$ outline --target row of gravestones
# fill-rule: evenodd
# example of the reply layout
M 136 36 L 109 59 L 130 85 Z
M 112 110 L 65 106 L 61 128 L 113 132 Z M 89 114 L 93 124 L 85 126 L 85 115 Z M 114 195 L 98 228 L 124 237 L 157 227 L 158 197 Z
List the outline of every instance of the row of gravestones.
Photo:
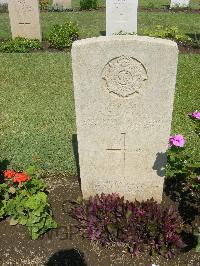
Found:
M 71 0 L 53 0 L 53 5 L 55 5 L 59 7 L 67 8 L 71 8 L 72 7 L 71 2 Z M 171 0 L 171 2 L 170 6 L 173 7 L 177 6 L 188 7 L 189 5 L 190 0 Z M 8 3 L 9 0 L 0 0 L 0 4 L 3 4 Z
M 71 2 L 71 0 L 53 0 L 53 5 L 64 8 L 68 9 L 66 8 L 70 8 L 72 7 Z M 6 4 L 10 1 L 15 1 L 13 0 L 0 0 L 0 4 Z M 23 1 L 21 2 L 26 2 L 24 1 Z
M 39 5 L 39 1 L 37 0 L 8 0 L 8 6 L 10 21 L 11 26 L 12 38 L 19 37 L 17 36 L 33 39 L 37 39 L 41 40 L 42 38 L 40 22 Z M 61 5 L 65 8 L 70 8 L 71 6 L 71 0 L 55 0 L 52 2 L 56 5 L 61 6 Z
M 13 38 L 20 36 L 21 37 L 26 37 L 32 39 L 36 38 L 37 39 L 42 40 L 41 32 L 39 12 L 39 5 L 38 0 L 9 0 L 8 5 L 11 28 Z M 137 16 L 138 0 L 106 0 L 106 34 L 107 36 L 115 34 L 120 32 L 133 33 L 137 33 Z M 71 0 L 55 0 L 54 3 L 67 6 L 71 5 Z M 189 0 L 173 0 L 174 3 L 181 2 L 186 4 L 186 1 L 189 5 Z
M 116 35 L 82 40 L 74 42 L 72 49 L 72 59 L 75 102 L 80 172 L 82 193 L 84 198 L 101 193 L 118 193 L 130 200 L 144 200 L 151 197 L 160 202 L 162 198 L 164 175 L 163 168 L 166 162 L 166 153 L 168 138 L 170 134 L 178 56 L 177 44 L 172 41 L 147 37 L 128 35 Z M 38 3 L 34 0 L 14 0 L 9 7 L 10 16 L 15 16 L 21 26 L 13 24 L 13 27 L 30 26 L 33 32 L 39 29 L 39 20 Z M 113 1 L 109 0 L 107 4 L 107 12 L 112 11 L 114 24 L 118 19 L 124 28 L 136 13 L 136 1 L 126 0 Z M 22 16 L 15 15 L 19 7 L 24 11 Z M 127 16 L 117 17 L 118 12 L 125 12 Z

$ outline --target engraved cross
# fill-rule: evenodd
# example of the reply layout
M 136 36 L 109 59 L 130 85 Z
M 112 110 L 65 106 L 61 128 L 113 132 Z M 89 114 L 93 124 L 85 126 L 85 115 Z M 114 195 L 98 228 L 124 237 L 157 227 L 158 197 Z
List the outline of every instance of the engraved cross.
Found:
M 126 133 L 121 133 L 121 134 L 123 138 L 123 147 L 121 148 L 111 148 L 105 149 L 108 151 L 122 151 L 123 153 L 123 158 L 124 166 L 125 168 L 126 153 Z

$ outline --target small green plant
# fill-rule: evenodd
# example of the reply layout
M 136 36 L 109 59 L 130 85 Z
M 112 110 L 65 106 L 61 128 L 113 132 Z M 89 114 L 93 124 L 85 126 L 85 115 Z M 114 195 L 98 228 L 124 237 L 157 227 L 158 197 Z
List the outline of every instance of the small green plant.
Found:
M 54 25 L 50 32 L 49 37 L 48 39 L 51 47 L 59 49 L 70 48 L 72 44 L 73 41 L 77 40 L 79 35 L 78 26 L 76 23 L 73 23 L 69 21 L 62 25 Z
M 179 188 L 181 200 L 187 201 L 189 205 L 196 209 L 200 213 L 200 208 L 199 204 L 200 200 L 200 162 L 199 157 L 186 151 L 185 144 L 185 138 L 181 135 L 177 135 L 170 137 L 169 142 L 170 148 L 167 153 L 168 158 L 168 162 L 165 169 L 168 183 L 171 179 L 174 183 L 174 188 L 176 183 L 179 184 Z M 200 118 L 200 112 L 196 111 L 189 115 L 194 122 L 197 126 L 196 133 L 199 138 Z
M 193 159 L 193 157 L 191 153 L 190 154 L 185 152 L 185 140 L 183 136 L 181 135 L 174 135 L 176 136 L 171 136 L 169 140 L 169 145 L 170 149 L 168 151 L 168 162 L 166 166 L 166 173 L 167 177 L 171 178 L 176 177 L 180 177 L 184 180 L 192 181 L 194 187 L 200 190 L 200 162 L 197 158 Z M 200 112 L 196 111 L 189 115 L 194 122 L 197 126 L 196 133 L 199 134 L 200 122 Z
M 198 233 L 197 231 L 195 235 L 197 237 L 197 241 L 196 252 L 200 253 L 200 226 L 198 229 Z
M 15 225 L 17 224 L 26 225 L 31 236 L 33 240 L 38 239 L 40 235 L 44 234 L 48 230 L 52 228 L 56 228 L 57 226 L 56 222 L 53 219 L 51 210 L 47 200 L 47 196 L 45 192 L 46 187 L 42 179 L 36 175 L 34 166 L 30 166 L 25 172 L 17 172 L 11 169 L 4 172 L 4 182 L 0 186 L 0 218 L 9 217 L 10 225 Z
M 173 40 L 180 44 L 184 45 L 188 45 L 193 47 L 196 48 L 200 47 L 200 41 L 198 40 L 194 40 L 188 36 L 187 36 L 183 34 L 179 31 L 178 27 L 175 26 L 171 27 L 164 27 L 160 25 L 155 26 L 155 30 L 145 30 L 143 31 L 143 35 L 146 35 L 152 37 L 156 37 L 160 38 L 169 39 Z
M 20 37 L 18 37 L 12 40 L 5 41 L 1 43 L 0 44 L 0 52 L 13 53 L 25 53 L 30 51 L 31 50 L 36 50 L 41 49 L 41 45 L 40 41 L 36 39 L 34 40 L 29 39 Z
M 187 201 L 193 203 L 196 208 L 200 210 L 199 201 L 200 203 L 200 162 L 198 159 L 194 161 L 192 154 L 186 154 L 185 149 L 172 147 L 168 152 L 168 162 L 166 166 L 166 175 L 168 179 L 171 178 L 175 180 L 179 180 L 180 184 L 181 187 L 182 185 L 182 190 L 187 196 Z
M 98 0 L 80 0 L 80 9 L 83 10 L 97 9 L 98 7 Z

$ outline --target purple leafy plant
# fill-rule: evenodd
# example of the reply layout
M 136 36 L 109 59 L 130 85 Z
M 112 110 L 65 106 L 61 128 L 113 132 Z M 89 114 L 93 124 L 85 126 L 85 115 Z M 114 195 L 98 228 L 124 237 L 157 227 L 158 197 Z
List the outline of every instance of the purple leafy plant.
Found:
M 181 219 L 178 213 L 172 208 L 167 208 L 155 202 L 153 199 L 141 202 L 136 201 L 134 202 L 125 201 L 124 198 L 116 194 L 110 194 L 108 195 L 103 194 L 88 198 L 90 200 L 77 203 L 74 207 L 72 213 L 77 222 L 77 228 L 85 238 L 86 237 L 92 241 L 97 241 L 103 245 L 107 245 L 112 242 L 120 244 L 126 244 L 132 254 L 136 255 L 143 251 L 148 249 L 151 254 L 158 253 L 168 258 L 170 258 L 184 246 L 180 234 L 182 227 Z

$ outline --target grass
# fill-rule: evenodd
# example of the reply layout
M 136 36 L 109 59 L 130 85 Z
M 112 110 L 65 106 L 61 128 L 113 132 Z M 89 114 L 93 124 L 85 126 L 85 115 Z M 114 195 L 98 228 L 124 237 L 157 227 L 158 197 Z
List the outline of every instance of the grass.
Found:
M 71 64 L 70 54 L 61 52 L 53 53 L 44 52 L 46 53 L 18 54 L 0 54 L 0 79 L 1 83 L 0 90 L 0 112 L 1 116 L 0 133 L 0 160 L 7 159 L 14 165 L 26 166 L 33 161 L 37 161 L 39 168 L 49 172 L 59 173 L 76 174 L 76 167 L 72 142 L 73 135 L 76 133 Z M 173 116 L 173 133 L 185 134 L 190 150 L 196 148 L 197 152 L 200 152 L 200 147 L 197 136 L 195 135 L 193 125 L 187 115 L 194 110 L 199 109 L 200 103 L 199 95 L 200 85 L 200 56 L 196 55 L 180 55 L 177 79 L 177 88 L 175 100 L 175 108 Z
M 105 32 L 106 25 L 106 21 L 105 12 L 97 11 L 91 11 L 87 12 L 81 12 L 59 13 L 41 13 L 41 22 L 43 34 L 44 38 L 47 38 L 51 27 L 56 23 L 59 24 L 63 24 L 67 18 L 73 21 L 77 21 L 79 25 L 81 33 L 81 37 L 83 38 L 95 36 L 99 36 L 103 32 Z M 200 14 L 182 13 L 146 12 L 139 12 L 138 17 L 138 33 L 141 34 L 144 29 L 154 29 L 156 25 L 173 26 L 178 26 L 181 32 L 185 34 L 192 33 L 199 33 L 200 21 Z M 9 21 L 8 14 L 4 13 L 5 14 L 0 14 L 0 39 L 4 39 L 11 38 L 11 33 Z
M 200 75 L 197 73 L 200 73 L 200 55 L 193 55 L 189 54 L 187 55 L 183 55 L 179 56 L 179 61 L 177 77 L 177 87 L 175 97 L 173 118 L 172 129 L 173 134 L 182 134 L 186 137 L 187 143 L 187 147 L 190 152 L 194 152 L 199 159 L 200 149 L 200 139 L 197 135 L 194 130 L 194 126 L 193 121 L 187 116 L 194 111 L 200 109 L 200 99 L 199 95 L 200 89 Z
M 17 165 L 28 165 L 32 160 L 37 161 L 40 167 L 49 171 L 74 173 L 76 171 L 75 166 L 71 142 L 72 136 L 75 132 L 75 120 L 74 105 L 72 87 L 72 79 L 70 55 L 65 53 L 39 53 L 35 54 L 0 54 L 1 61 L 0 72 L 1 87 L 0 91 L 1 95 L 0 99 L 1 111 L 0 141 L 1 145 L 1 159 L 7 159 L 13 162 Z
M 27 166 L 31 161 L 37 161 L 40 168 L 50 172 L 73 174 L 77 172 L 72 142 L 73 136 L 76 132 L 71 63 L 70 53 L 59 52 L 55 53 L 46 53 L 18 54 L 0 54 L 0 112 L 1 116 L 0 135 L 1 150 L 0 159 L 7 159 L 15 165 Z M 199 109 L 200 103 L 199 95 L 200 85 L 200 55 L 180 55 L 177 79 L 177 89 L 176 94 L 172 128 L 172 132 L 183 134 L 187 137 L 190 152 L 195 146 L 200 152 L 200 146 L 197 140 L 192 122 L 188 119 L 188 114 L 194 110 Z M 52 25 L 56 23 L 63 24 L 67 18 L 73 21 L 78 21 L 80 28 L 81 38 L 98 36 L 105 31 L 105 11 L 91 11 L 89 12 L 51 13 L 41 13 L 41 21 L 44 38 L 47 38 Z M 138 23 L 139 35 L 143 30 L 152 29 L 159 24 L 165 26 L 178 26 L 182 33 L 187 34 L 199 33 L 200 19 L 199 14 L 152 12 L 139 12 L 138 19 Z M 0 14 L 0 38 L 10 38 L 11 36 L 8 14 Z M 166 2 L 164 1 L 153 1 L 158 6 Z M 140 1 L 141 5 L 150 3 L 152 1 Z

